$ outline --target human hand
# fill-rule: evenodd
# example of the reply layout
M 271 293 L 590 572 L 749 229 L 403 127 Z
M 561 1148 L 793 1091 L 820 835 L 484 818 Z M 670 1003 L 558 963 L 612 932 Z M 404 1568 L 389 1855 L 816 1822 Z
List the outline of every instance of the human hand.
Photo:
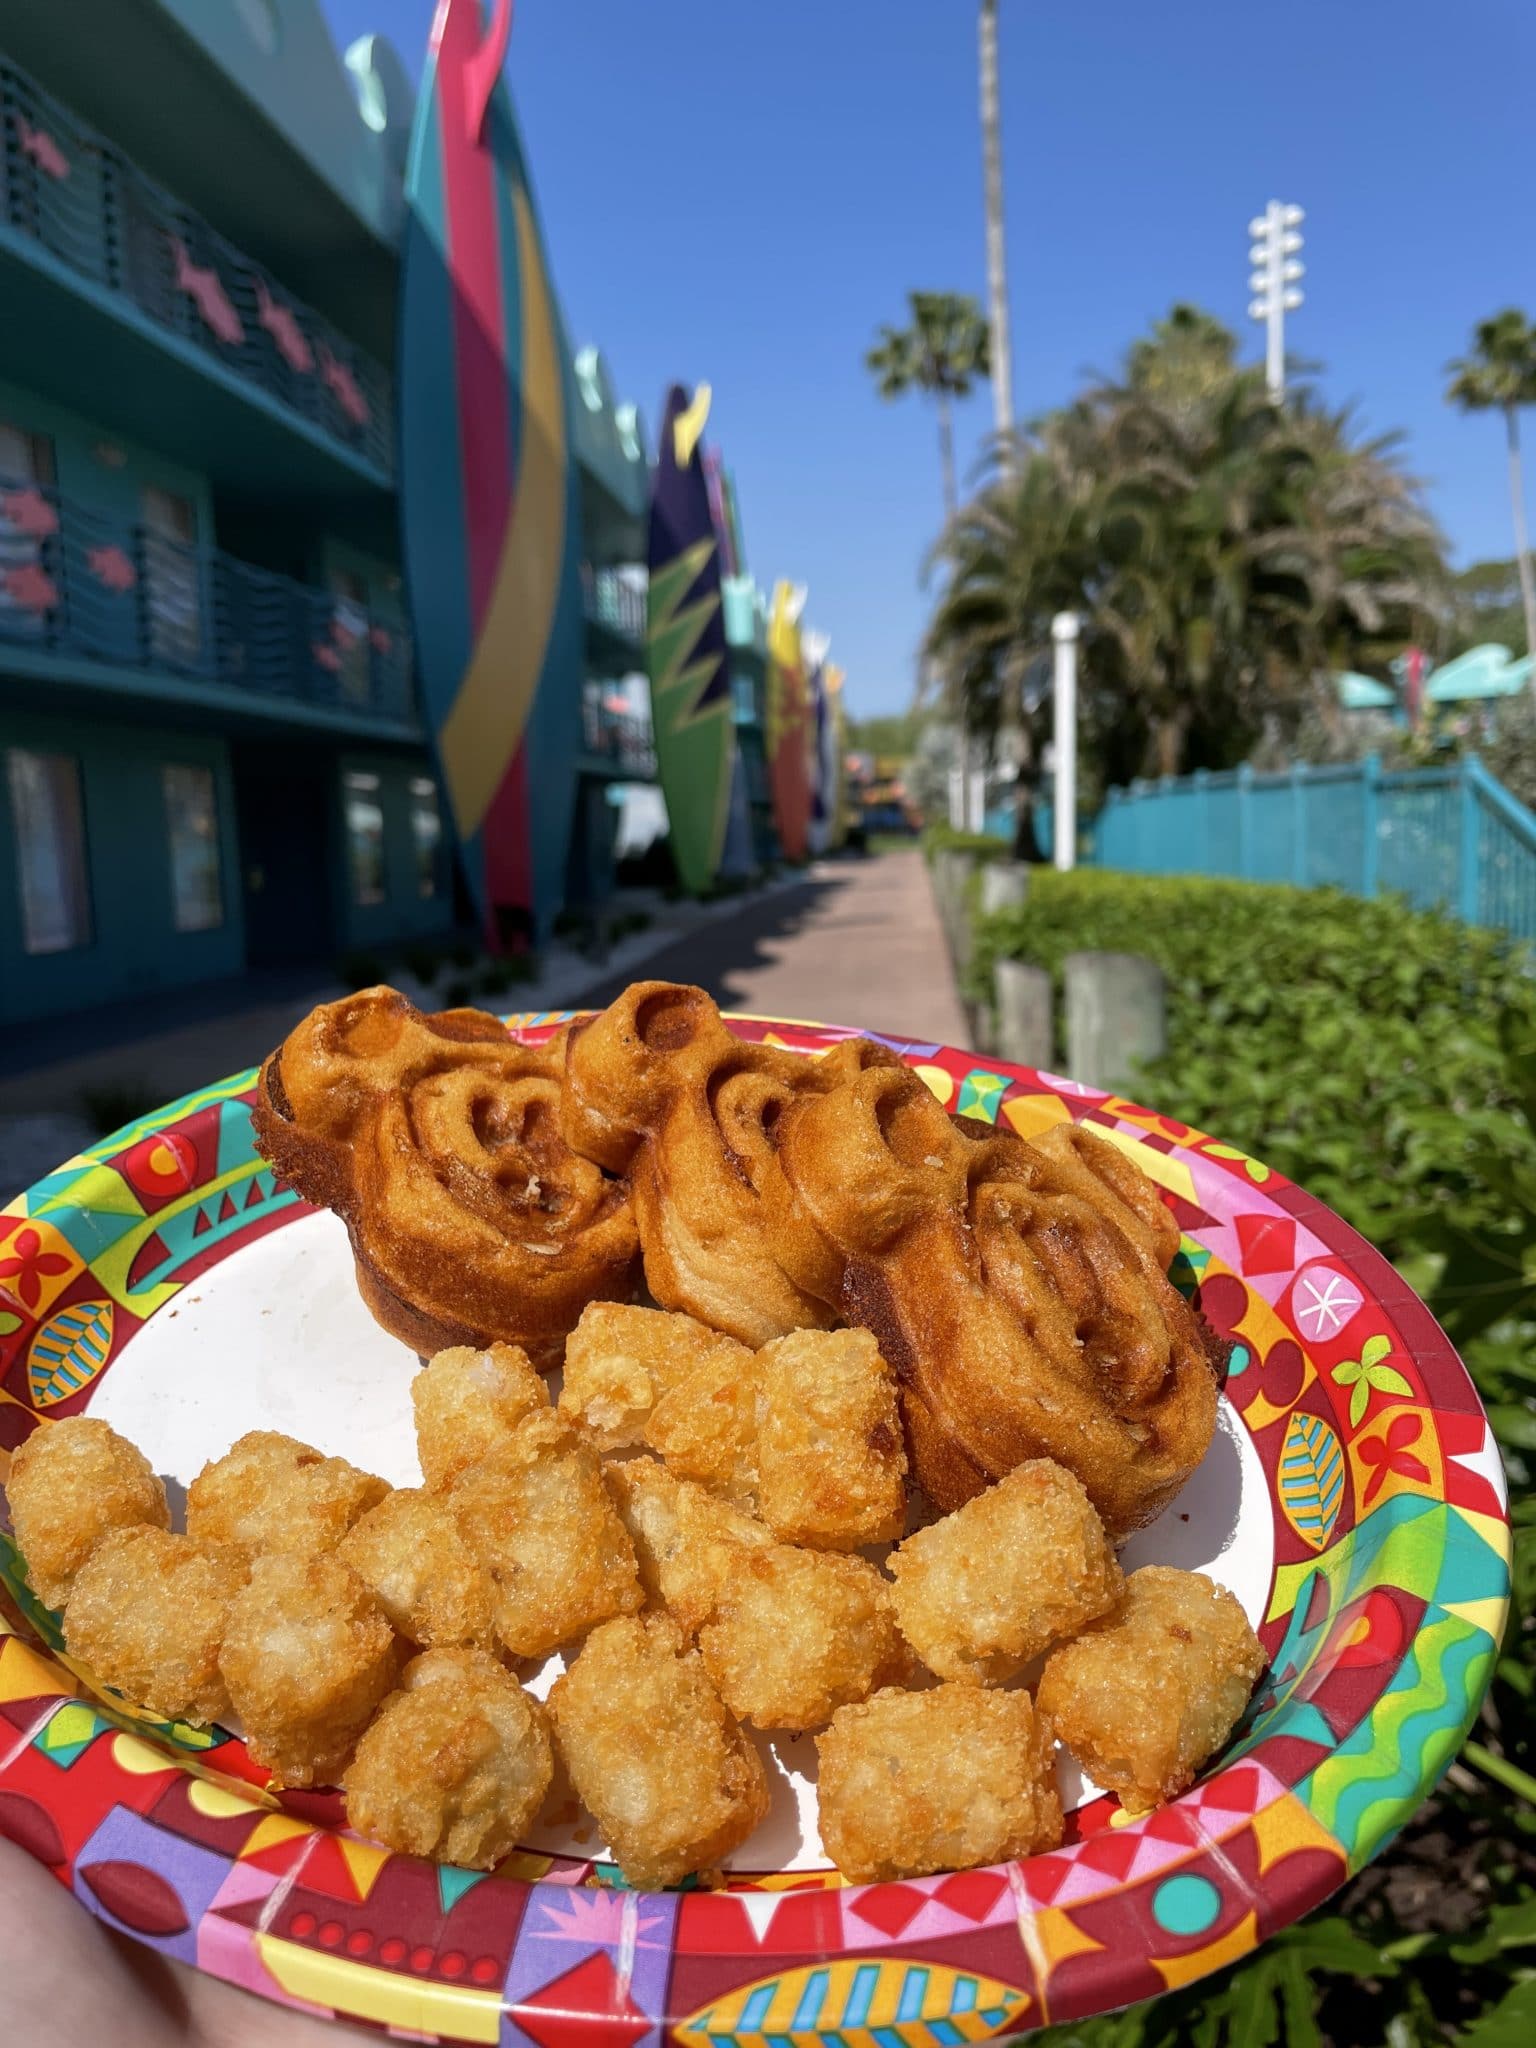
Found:
M 4 2039 L 29 2048 L 89 2048 L 89 2044 L 111 2042 L 111 2048 L 336 2048 L 365 2037 L 359 2029 L 266 2002 L 113 1931 L 86 1911 L 45 1869 L 8 1841 L 0 1838 L 0 1986 L 4 1986 Z

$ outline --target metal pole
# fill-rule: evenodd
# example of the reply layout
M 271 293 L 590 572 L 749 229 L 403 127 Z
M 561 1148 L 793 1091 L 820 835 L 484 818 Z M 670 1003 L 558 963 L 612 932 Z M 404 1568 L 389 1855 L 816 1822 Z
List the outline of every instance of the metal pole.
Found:
M 1054 647 L 1053 730 L 1054 778 L 1054 865 L 1058 870 L 1069 871 L 1075 866 L 1076 836 L 1077 644 L 1080 624 L 1075 613 L 1065 612 L 1055 616 L 1052 627 Z
M 1284 265 L 1284 208 L 1279 200 L 1272 200 L 1267 206 L 1267 294 L 1266 377 L 1270 399 L 1277 404 L 1283 403 L 1285 388 L 1284 298 L 1285 294 Z

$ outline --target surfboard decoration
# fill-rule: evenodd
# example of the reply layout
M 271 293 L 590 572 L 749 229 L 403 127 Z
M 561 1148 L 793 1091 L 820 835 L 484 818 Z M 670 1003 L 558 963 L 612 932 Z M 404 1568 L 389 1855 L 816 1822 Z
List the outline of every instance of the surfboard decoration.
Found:
M 413 128 L 407 169 L 399 350 L 400 482 L 404 555 L 423 704 L 469 888 L 489 942 L 501 946 L 520 927 L 542 930 L 562 899 L 579 749 L 585 635 L 571 358 L 549 270 L 516 119 L 501 74 L 511 29 L 513 0 L 495 0 L 488 24 L 477 0 L 438 0 Z
M 809 767 L 810 723 L 800 625 L 806 594 L 804 586 L 794 587 L 782 580 L 775 585 L 768 632 L 768 667 L 765 746 L 774 820 L 785 859 L 802 861 L 808 853 L 811 798 Z
M 706 384 L 692 398 L 675 384 L 666 397 L 659 437 L 650 516 L 647 651 L 658 778 L 666 801 L 674 856 L 682 886 L 696 895 L 705 891 L 720 872 L 736 751 L 722 592 L 720 546 L 701 446 L 711 395 Z
M 825 722 L 823 775 L 828 792 L 829 824 L 829 845 L 834 851 L 846 841 L 848 825 L 844 782 L 846 747 L 846 718 L 843 696 L 844 670 L 828 662 L 822 674 L 828 714 Z
M 808 835 L 811 852 L 817 856 L 826 850 L 830 836 L 825 769 L 825 736 L 827 721 L 827 707 L 824 684 L 825 662 L 830 640 L 825 633 L 808 629 L 802 632 L 802 651 L 806 673 L 808 766 L 811 795 L 810 819 Z

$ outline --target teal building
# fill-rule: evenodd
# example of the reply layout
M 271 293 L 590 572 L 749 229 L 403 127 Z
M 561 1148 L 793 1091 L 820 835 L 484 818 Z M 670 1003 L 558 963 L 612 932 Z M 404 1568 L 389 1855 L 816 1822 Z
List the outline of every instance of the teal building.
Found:
M 394 358 L 404 162 L 414 96 L 401 63 L 378 37 L 336 52 L 315 0 L 20 0 L 0 14 L 0 1002 L 4 1027 L 266 969 L 327 968 L 344 954 L 449 934 L 466 916 L 418 703 L 398 540 Z M 617 687 L 644 669 L 646 456 L 636 410 L 619 404 L 596 351 L 575 357 L 587 625 L 578 792 L 565 885 L 572 904 L 599 902 L 610 883 L 615 786 L 655 776 L 642 692 Z

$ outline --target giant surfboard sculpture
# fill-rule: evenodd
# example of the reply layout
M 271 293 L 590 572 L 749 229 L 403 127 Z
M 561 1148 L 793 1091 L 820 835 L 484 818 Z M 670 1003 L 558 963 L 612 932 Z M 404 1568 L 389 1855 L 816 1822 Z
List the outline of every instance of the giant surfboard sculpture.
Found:
M 799 620 L 806 592 L 781 581 L 775 587 L 768 634 L 768 668 L 765 747 L 774 820 L 785 859 L 803 861 L 808 853 L 811 804 L 810 761 L 810 718 Z
M 488 27 L 478 0 L 439 0 L 413 129 L 407 175 L 399 367 L 400 467 L 403 543 L 423 702 L 470 889 L 489 940 L 499 944 L 521 925 L 544 926 L 562 899 L 579 747 L 584 643 L 579 495 L 572 436 L 570 355 L 549 274 L 516 120 L 500 74 L 511 26 L 512 0 L 497 0 Z
M 704 892 L 720 873 L 736 750 L 731 700 L 729 657 L 722 603 L 720 545 L 700 443 L 710 400 L 709 386 L 701 386 L 691 403 L 683 387 L 673 386 L 666 399 L 659 437 L 650 520 L 647 648 L 658 778 L 666 801 L 674 857 L 682 885 L 695 895 Z

